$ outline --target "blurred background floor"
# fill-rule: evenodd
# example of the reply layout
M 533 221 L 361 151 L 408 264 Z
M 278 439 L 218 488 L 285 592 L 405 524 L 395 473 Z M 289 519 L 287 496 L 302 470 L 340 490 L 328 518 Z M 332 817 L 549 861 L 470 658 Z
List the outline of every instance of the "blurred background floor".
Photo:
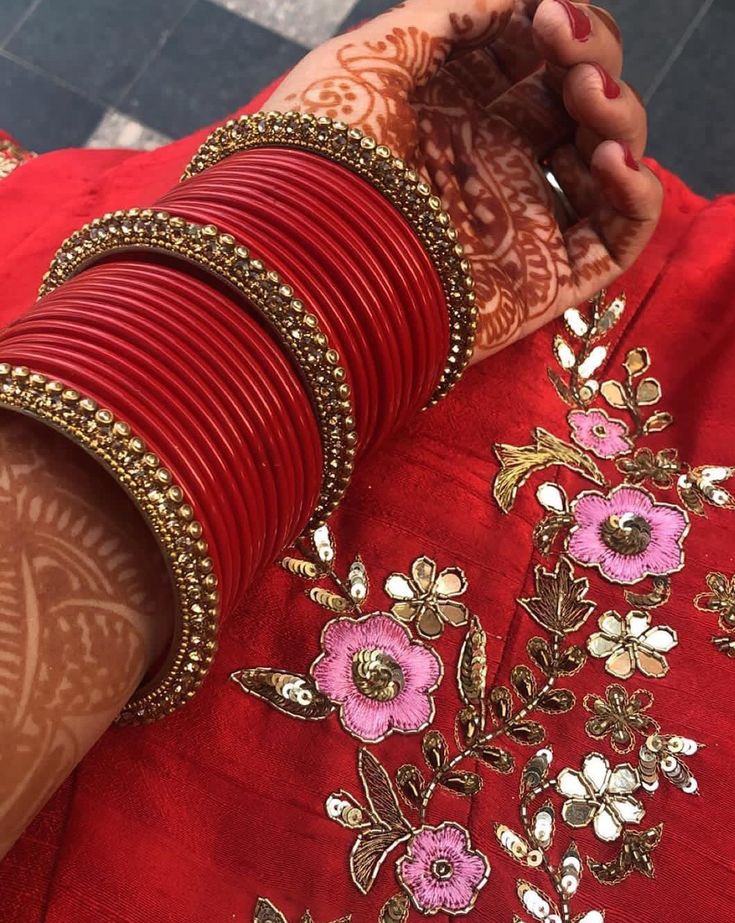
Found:
M 29 148 L 41 152 L 64 146 L 152 147 L 220 119 L 239 106 L 324 39 L 391 6 L 387 0 L 0 0 L 0 125 Z M 650 109 L 650 154 L 682 176 L 699 193 L 710 196 L 735 190 L 735 69 L 731 52 L 735 39 L 735 0 L 600 0 L 618 19 L 626 43 L 626 79 L 638 89 Z

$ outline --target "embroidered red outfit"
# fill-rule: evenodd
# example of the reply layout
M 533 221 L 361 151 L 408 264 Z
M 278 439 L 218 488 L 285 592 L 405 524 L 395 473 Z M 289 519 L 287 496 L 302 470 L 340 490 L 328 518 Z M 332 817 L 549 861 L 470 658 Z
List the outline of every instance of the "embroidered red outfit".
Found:
M 154 727 L 111 730 L 46 807 L 0 868 L 0 921 L 90 923 L 105 920 L 192 923 L 251 920 L 259 897 L 262 919 L 300 919 L 307 907 L 316 922 L 348 916 L 359 921 L 467 913 L 475 920 L 602 920 L 725 920 L 733 879 L 735 808 L 729 777 L 732 729 L 727 580 L 735 569 L 732 501 L 733 425 L 728 400 L 735 387 L 730 316 L 732 199 L 706 203 L 661 170 L 668 197 L 659 230 L 638 263 L 605 299 L 528 338 L 472 370 L 460 390 L 364 463 L 332 525 L 321 586 L 363 561 L 336 594 L 345 610 L 337 616 L 304 597 L 299 579 L 273 566 L 256 584 L 222 630 L 219 656 L 199 696 L 186 709 Z M 25 310 L 59 240 L 93 215 L 154 200 L 175 182 L 205 133 L 146 155 L 127 152 L 58 152 L 27 163 L 0 184 L 3 322 Z M 584 366 L 594 341 L 605 349 Z M 625 290 L 627 309 L 612 297 Z

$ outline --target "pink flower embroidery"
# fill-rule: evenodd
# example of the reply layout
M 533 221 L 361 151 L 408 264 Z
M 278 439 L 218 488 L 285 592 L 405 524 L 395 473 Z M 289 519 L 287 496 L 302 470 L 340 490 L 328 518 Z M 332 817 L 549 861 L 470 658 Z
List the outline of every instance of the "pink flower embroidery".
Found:
M 417 909 L 423 914 L 434 914 L 440 912 L 451 914 L 465 914 L 472 909 L 478 893 L 487 882 L 490 872 L 489 863 L 483 854 L 472 849 L 467 831 L 455 823 L 446 822 L 437 827 L 423 827 L 417 832 L 408 845 L 406 854 L 398 861 L 396 868 L 399 879 L 410 895 Z
M 624 422 L 616 419 L 610 419 L 605 411 L 597 409 L 587 411 L 577 410 L 569 412 L 568 421 L 571 427 L 571 436 L 574 441 L 583 448 L 592 452 L 597 456 L 604 459 L 611 459 L 629 452 L 632 447 L 632 443 L 628 436 L 628 428 Z
M 320 691 L 340 706 L 340 717 L 345 730 L 368 744 L 378 742 L 393 731 L 419 732 L 429 725 L 434 716 L 434 704 L 430 694 L 437 688 L 442 676 L 441 662 L 435 653 L 421 642 L 412 640 L 408 630 L 386 613 L 373 613 L 358 619 L 338 618 L 326 624 L 322 636 L 323 652 L 312 667 L 312 674 Z
M 598 567 L 602 575 L 612 581 L 623 584 L 633 584 L 648 576 L 662 576 L 679 570 L 683 567 L 684 555 L 682 545 L 689 528 L 688 515 L 679 507 L 657 502 L 646 490 L 622 484 L 606 495 L 591 491 L 580 494 L 571 506 L 575 522 L 571 532 L 567 550 L 570 556 L 580 564 Z

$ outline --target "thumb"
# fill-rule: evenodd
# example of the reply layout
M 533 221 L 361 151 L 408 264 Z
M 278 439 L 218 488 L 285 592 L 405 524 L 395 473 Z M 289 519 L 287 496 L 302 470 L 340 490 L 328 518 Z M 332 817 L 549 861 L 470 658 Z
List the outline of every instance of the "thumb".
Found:
M 313 51 L 291 71 L 269 100 L 269 107 L 276 109 L 294 108 L 339 119 L 375 134 L 385 134 L 385 121 L 390 118 L 386 100 L 406 100 L 415 88 L 424 84 L 435 74 L 453 52 L 489 43 L 504 29 L 511 16 L 515 0 L 404 0 L 404 2 L 348 33 L 334 37 Z M 400 114 L 393 108 L 393 117 Z M 384 131 L 376 130 L 383 123 Z

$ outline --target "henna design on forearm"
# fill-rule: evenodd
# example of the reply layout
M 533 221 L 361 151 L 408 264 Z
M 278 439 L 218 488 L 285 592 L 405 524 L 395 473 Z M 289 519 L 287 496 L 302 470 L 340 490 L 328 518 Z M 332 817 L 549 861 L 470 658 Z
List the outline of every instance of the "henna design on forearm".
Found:
M 161 640 L 156 638 L 155 620 L 165 621 L 165 606 L 171 605 L 163 561 L 141 518 L 120 490 L 97 465 L 63 437 L 11 414 L 0 415 L 0 780 L 0 857 L 6 852 L 30 820 L 111 721 L 134 690 Z

